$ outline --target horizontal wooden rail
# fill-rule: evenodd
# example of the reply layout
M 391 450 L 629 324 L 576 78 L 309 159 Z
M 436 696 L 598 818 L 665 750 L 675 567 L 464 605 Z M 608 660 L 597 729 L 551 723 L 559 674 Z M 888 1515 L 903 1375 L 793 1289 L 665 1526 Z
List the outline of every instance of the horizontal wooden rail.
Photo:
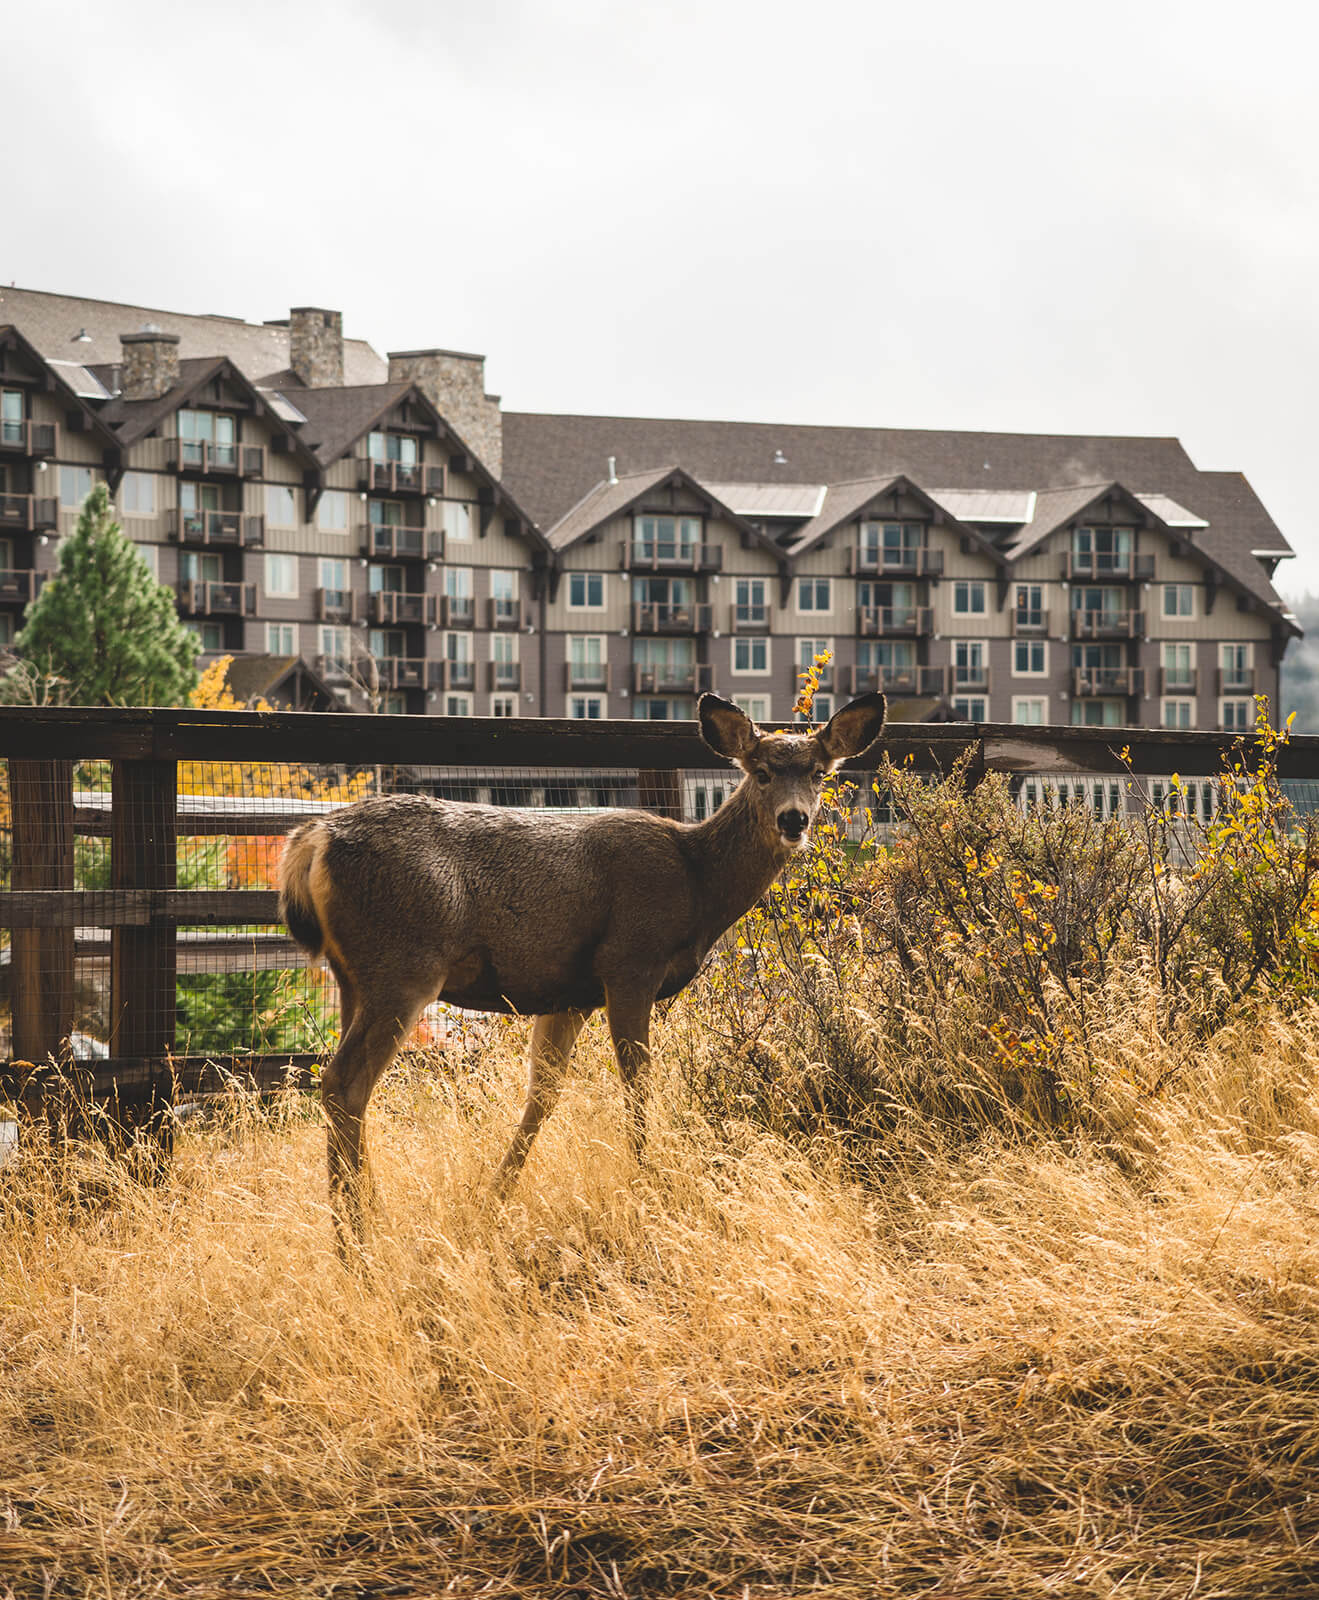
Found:
M 21 929 L 84 927 L 139 927 L 165 920 L 185 926 L 226 925 L 271 926 L 279 922 L 276 890 L 156 890 L 145 889 L 71 890 L 0 890 L 0 928 Z

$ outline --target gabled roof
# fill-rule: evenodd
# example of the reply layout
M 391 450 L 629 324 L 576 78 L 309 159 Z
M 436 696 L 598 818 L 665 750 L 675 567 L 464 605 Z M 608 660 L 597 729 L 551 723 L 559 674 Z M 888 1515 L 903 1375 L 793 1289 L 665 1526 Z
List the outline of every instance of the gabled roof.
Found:
M 1005 556 L 975 528 L 961 522 L 904 473 L 879 477 L 871 477 L 829 485 L 820 512 L 801 529 L 790 548 L 794 557 L 804 553 L 829 534 L 862 515 L 875 502 L 896 493 L 907 493 L 919 500 L 940 522 L 964 538 L 998 567 L 1006 566 Z
M 709 488 L 679 466 L 669 466 L 648 471 L 623 475 L 596 483 L 548 532 L 549 541 L 559 553 L 594 533 L 612 519 L 645 502 L 656 491 L 673 486 L 685 489 L 703 500 L 749 542 L 755 544 L 770 554 L 781 568 L 787 567 L 786 553 L 780 546 L 726 504 Z
M 78 410 L 88 421 L 89 429 L 111 448 L 117 447 L 119 441 L 104 423 L 100 414 L 79 392 L 77 388 L 59 368 L 48 362 L 28 338 L 17 328 L 11 325 L 0 324 L 0 347 L 16 350 L 38 378 L 44 383 L 49 383 L 71 408 Z
M 180 337 L 180 359 L 226 355 L 247 372 L 261 375 L 289 367 L 289 329 L 285 323 L 251 323 L 235 317 L 178 313 L 142 306 L 3 286 L 0 290 L 0 322 L 18 322 L 46 358 L 78 361 L 85 365 L 110 365 L 121 361 L 120 335 L 141 331 L 147 323 Z M 344 376 L 351 384 L 377 383 L 387 378 L 388 363 L 364 340 L 344 339 Z
M 100 409 L 99 417 L 111 429 L 120 444 L 127 447 L 146 437 L 168 417 L 185 406 L 209 383 L 218 377 L 234 385 L 279 435 L 290 440 L 294 451 L 307 466 L 315 466 L 315 458 L 294 429 L 277 414 L 268 395 L 262 391 L 226 356 L 180 360 L 178 382 L 160 397 L 130 401 L 119 394 Z
M 232 659 L 226 672 L 225 685 L 236 698 L 246 703 L 279 696 L 281 689 L 293 690 L 292 697 L 300 706 L 308 696 L 298 691 L 310 688 L 312 697 L 329 710 L 347 710 L 331 686 L 300 656 L 281 656 L 263 653 L 238 655 Z

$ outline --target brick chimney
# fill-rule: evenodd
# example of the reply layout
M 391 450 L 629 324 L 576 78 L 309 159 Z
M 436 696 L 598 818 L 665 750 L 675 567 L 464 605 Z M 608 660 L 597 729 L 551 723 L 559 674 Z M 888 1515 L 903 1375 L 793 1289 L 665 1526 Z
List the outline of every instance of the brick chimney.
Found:
M 302 383 L 311 388 L 342 387 L 344 380 L 342 313 L 315 307 L 291 308 L 289 322 L 289 365 Z
M 502 416 L 498 396 L 486 395 L 484 380 L 484 356 L 437 349 L 388 353 L 390 383 L 415 382 L 496 479 L 502 478 Z
M 180 336 L 155 329 L 147 329 L 134 333 L 121 334 L 122 367 L 121 392 L 124 400 L 148 400 L 160 398 L 178 383 L 179 375 L 179 352 Z

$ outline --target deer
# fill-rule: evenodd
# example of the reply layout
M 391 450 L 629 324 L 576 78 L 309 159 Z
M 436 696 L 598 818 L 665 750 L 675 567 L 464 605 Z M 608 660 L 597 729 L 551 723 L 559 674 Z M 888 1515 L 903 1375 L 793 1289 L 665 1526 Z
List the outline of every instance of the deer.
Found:
M 732 795 L 705 820 L 689 824 L 636 808 L 562 815 L 398 794 L 365 799 L 297 827 L 279 863 L 280 912 L 294 940 L 314 958 L 323 958 L 340 985 L 341 1038 L 321 1077 L 331 1209 L 342 1255 L 361 1242 L 378 1197 L 367 1156 L 365 1118 L 371 1094 L 425 1007 L 439 998 L 465 1008 L 533 1017 L 525 1107 L 491 1189 L 503 1197 L 521 1171 L 537 1132 L 555 1104 L 575 1041 L 590 1013 L 604 1007 L 624 1093 L 631 1146 L 642 1156 L 652 1007 L 690 985 L 721 935 L 763 896 L 794 853 L 808 850 L 826 776 L 873 745 L 883 726 L 887 704 L 879 692 L 853 699 L 818 730 L 762 732 L 736 704 L 707 692 L 696 708 L 703 742 L 744 773 Z

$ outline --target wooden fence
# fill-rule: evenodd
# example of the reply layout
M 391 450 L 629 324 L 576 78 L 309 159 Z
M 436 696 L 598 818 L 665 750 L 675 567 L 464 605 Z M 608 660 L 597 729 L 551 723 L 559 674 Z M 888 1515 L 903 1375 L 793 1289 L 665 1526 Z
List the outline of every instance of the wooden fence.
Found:
M 11 1053 L 0 1069 L 0 1101 L 33 1103 L 49 1059 L 68 1062 L 73 1025 L 76 937 L 108 943 L 110 1058 L 76 1063 L 91 1093 L 132 1105 L 220 1086 L 228 1069 L 263 1087 L 316 1059 L 286 1052 L 230 1058 L 175 1054 L 177 979 L 197 930 L 268 926 L 279 921 L 274 890 L 187 888 L 178 885 L 179 838 L 279 835 L 324 807 L 284 800 L 238 806 L 179 792 L 179 762 L 297 764 L 319 767 L 386 767 L 408 770 L 535 772 L 546 769 L 633 775 L 644 803 L 667 815 L 681 815 L 681 773 L 718 766 L 691 723 L 419 718 L 181 710 L 0 707 L 0 757 L 7 763 L 11 830 L 10 888 L 0 890 L 0 929 L 10 929 Z M 946 771 L 969 750 L 971 782 L 987 772 L 1081 776 L 1120 774 L 1126 766 L 1138 776 L 1211 776 L 1235 742 L 1232 735 L 989 724 L 892 724 L 882 743 L 891 758 L 925 774 Z M 75 887 L 76 840 L 109 839 L 109 889 Z M 1282 749 L 1280 769 L 1284 778 L 1319 780 L 1319 737 L 1300 737 Z M 109 797 L 74 790 L 75 763 L 108 762 Z

